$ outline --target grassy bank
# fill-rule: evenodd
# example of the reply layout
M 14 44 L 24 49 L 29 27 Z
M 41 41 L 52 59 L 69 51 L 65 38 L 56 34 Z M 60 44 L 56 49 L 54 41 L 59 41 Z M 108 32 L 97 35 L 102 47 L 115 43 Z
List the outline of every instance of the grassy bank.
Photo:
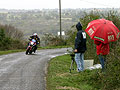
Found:
M 16 50 L 10 50 L 0 51 L 0 55 L 8 54 L 13 53 L 25 51 L 26 50 L 20 49 Z
M 92 84 L 92 79 L 95 79 L 91 77 L 93 77 L 98 74 L 98 72 L 101 70 L 95 70 L 89 71 L 91 70 L 86 70 L 83 72 L 78 73 L 76 70 L 72 70 L 72 73 L 69 73 L 70 63 L 71 65 L 71 59 L 69 55 L 63 55 L 65 56 L 60 56 L 52 59 L 49 64 L 48 68 L 47 83 L 47 90 L 96 90 L 100 89 L 100 87 L 96 87 L 96 86 Z

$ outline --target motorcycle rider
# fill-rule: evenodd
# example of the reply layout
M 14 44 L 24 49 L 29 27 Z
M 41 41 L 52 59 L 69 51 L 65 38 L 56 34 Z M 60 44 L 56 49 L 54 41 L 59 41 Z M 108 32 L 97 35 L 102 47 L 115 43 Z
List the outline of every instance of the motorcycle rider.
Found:
M 37 34 L 38 33 L 34 33 L 32 36 L 31 35 L 29 39 L 31 42 L 32 39 L 36 40 L 36 43 L 34 53 L 35 53 L 37 49 L 37 45 L 40 44 L 40 39 Z

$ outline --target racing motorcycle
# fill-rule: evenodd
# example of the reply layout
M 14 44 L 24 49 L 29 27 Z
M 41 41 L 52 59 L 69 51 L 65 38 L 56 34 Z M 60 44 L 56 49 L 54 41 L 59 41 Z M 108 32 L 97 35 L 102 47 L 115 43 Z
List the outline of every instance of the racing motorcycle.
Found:
M 29 42 L 26 52 L 26 56 L 28 54 L 32 54 L 32 52 L 35 52 L 36 46 L 36 41 L 37 40 L 33 39 Z

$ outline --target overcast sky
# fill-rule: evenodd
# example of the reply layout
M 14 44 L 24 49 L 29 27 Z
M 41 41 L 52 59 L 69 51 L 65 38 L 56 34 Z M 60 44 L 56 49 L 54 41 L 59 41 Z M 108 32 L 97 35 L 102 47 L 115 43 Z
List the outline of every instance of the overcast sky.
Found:
M 50 9 L 59 8 L 59 0 L 1 0 L 0 3 L 0 9 L 41 9 L 45 8 L 49 9 L 48 8 Z M 75 8 L 73 9 L 78 8 L 120 8 L 120 1 L 118 0 L 61 0 L 61 5 L 62 9 L 65 8 Z

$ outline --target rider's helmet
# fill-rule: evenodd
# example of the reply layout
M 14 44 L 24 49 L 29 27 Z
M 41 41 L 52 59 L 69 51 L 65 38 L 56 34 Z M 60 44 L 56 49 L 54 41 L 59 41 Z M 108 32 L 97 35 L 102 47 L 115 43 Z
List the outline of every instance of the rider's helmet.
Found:
M 37 33 L 34 33 L 33 36 L 37 36 Z

